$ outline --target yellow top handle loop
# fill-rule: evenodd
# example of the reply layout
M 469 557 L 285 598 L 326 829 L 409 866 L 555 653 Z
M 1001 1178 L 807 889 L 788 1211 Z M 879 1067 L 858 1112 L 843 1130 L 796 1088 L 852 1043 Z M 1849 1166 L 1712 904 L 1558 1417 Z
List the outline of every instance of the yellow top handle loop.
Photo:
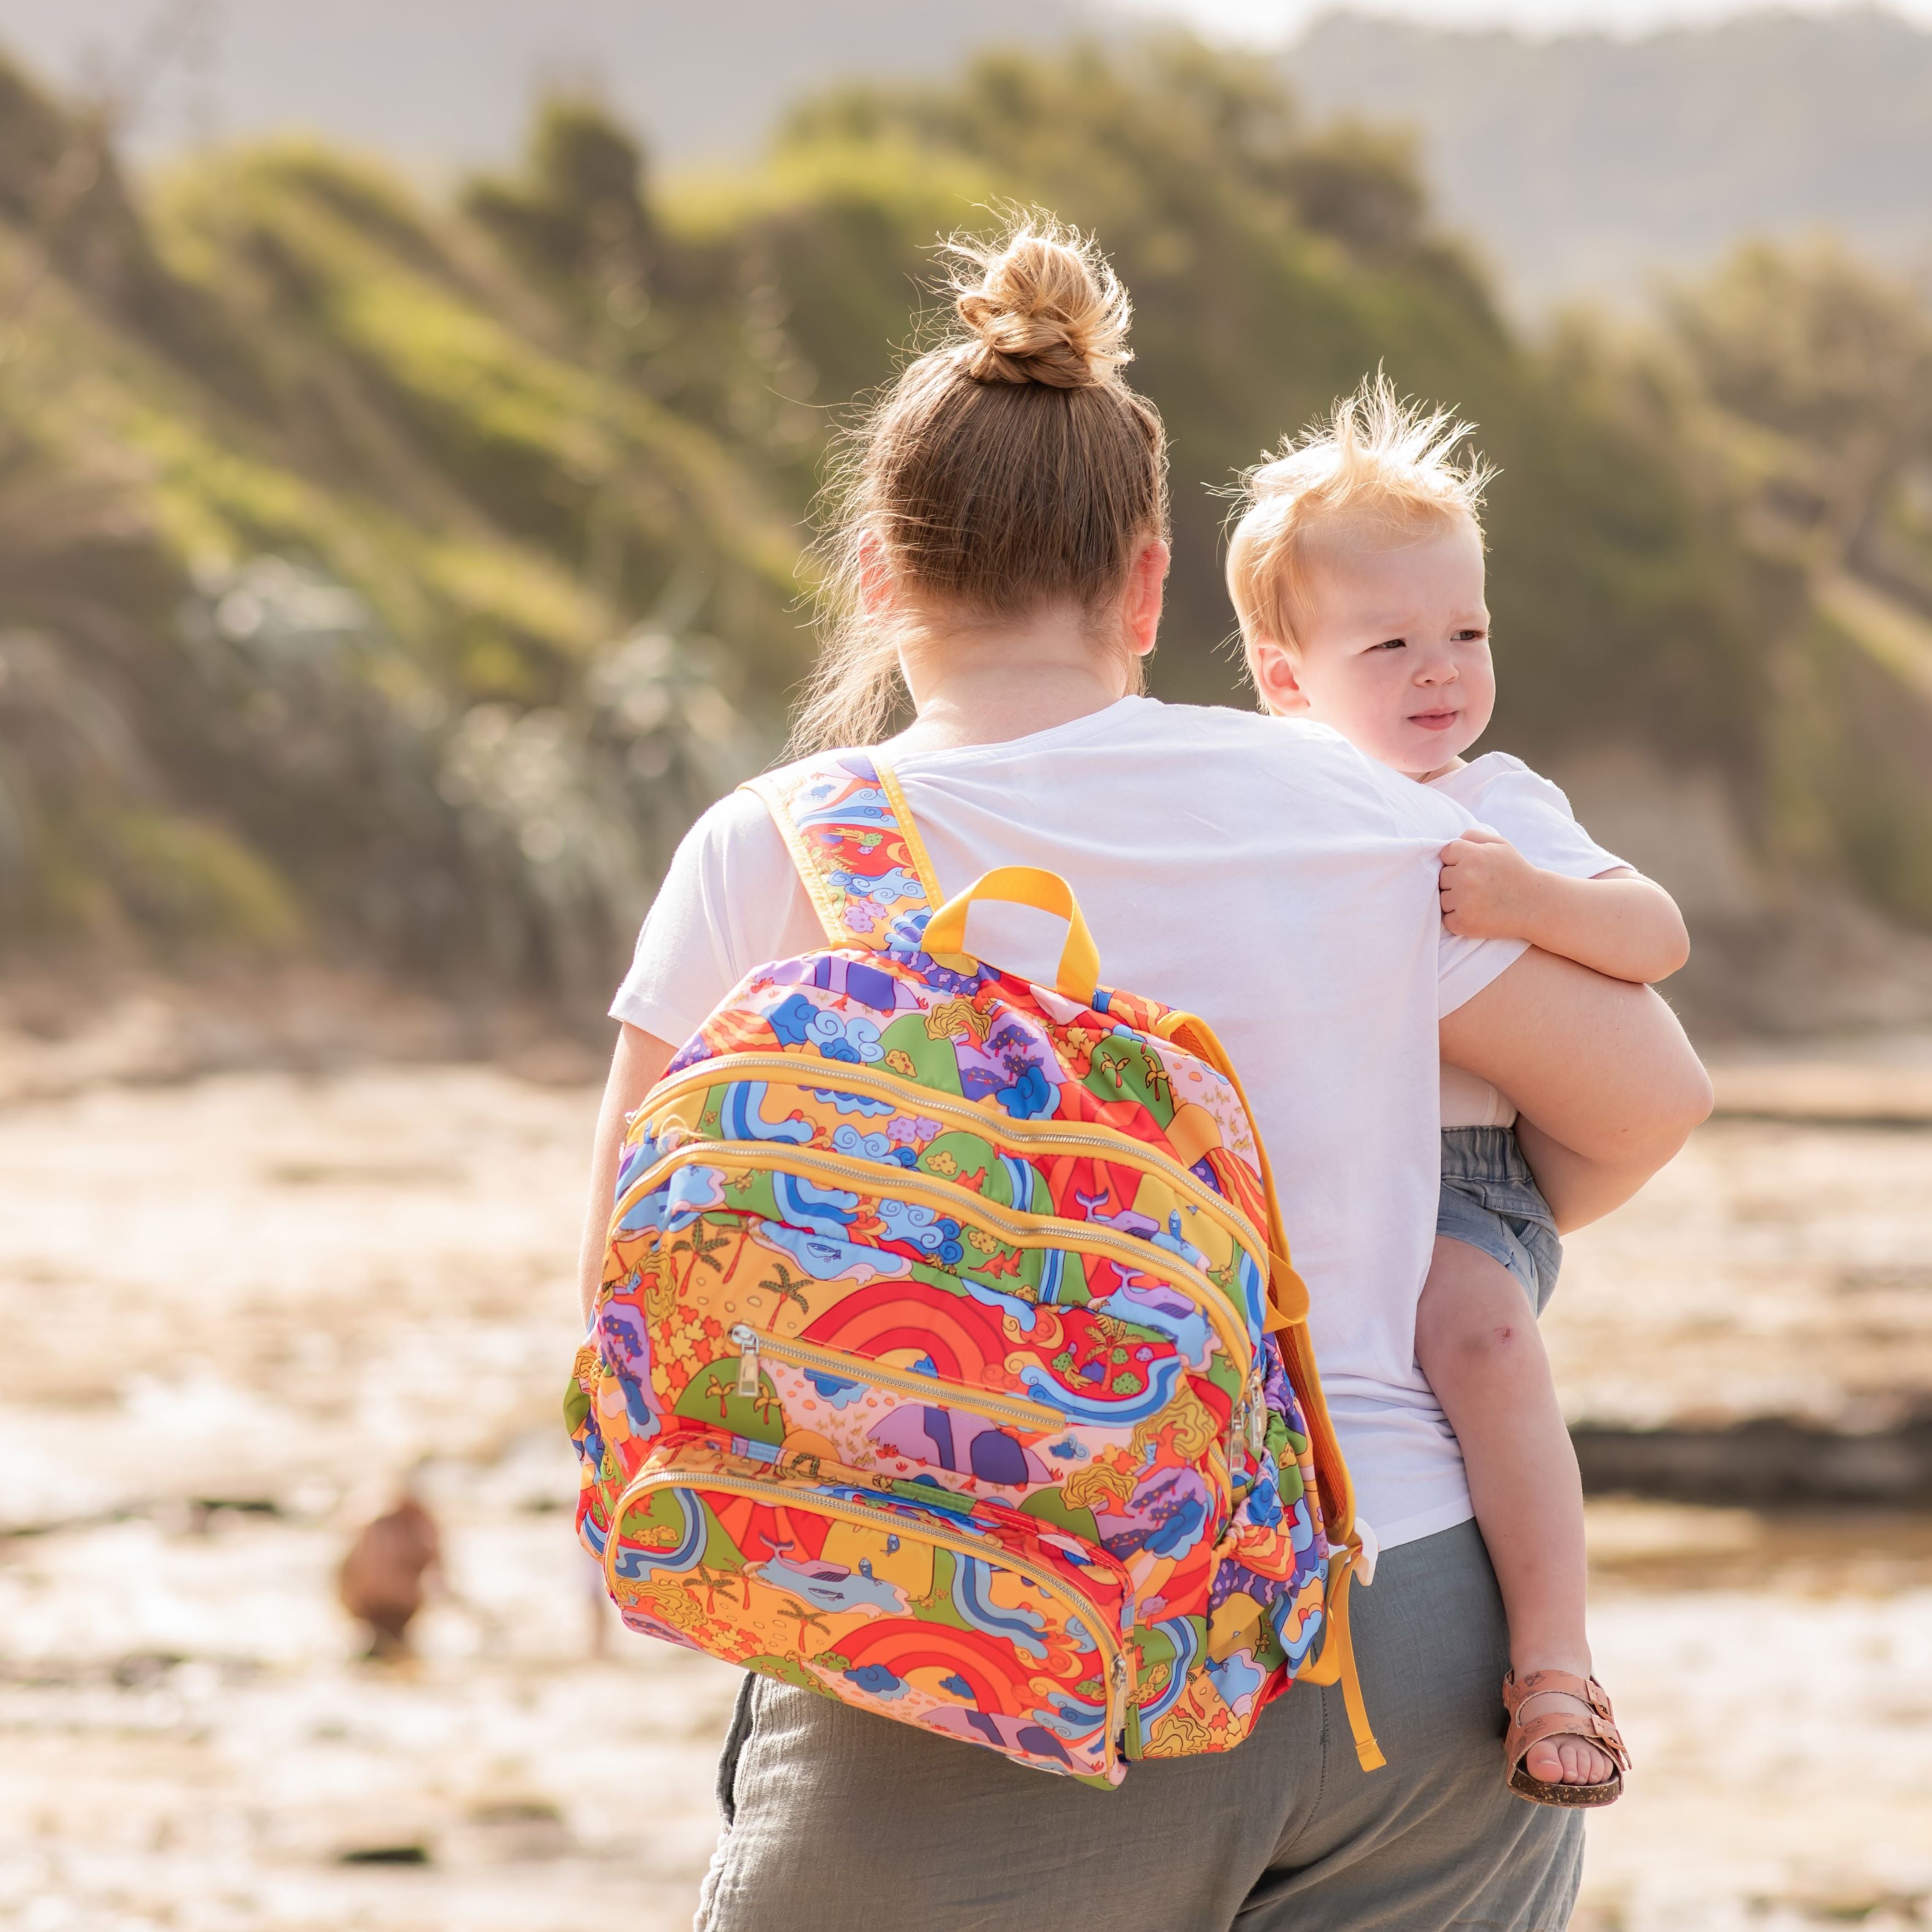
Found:
M 922 944 L 929 956 L 951 957 L 968 956 L 964 943 L 968 911 L 975 901 L 1005 902 L 1036 909 L 1066 919 L 1069 928 L 1053 985 L 1065 997 L 1090 1007 L 1098 989 L 1100 965 L 1097 949 L 1070 885 L 1058 874 L 1029 866 L 1007 866 L 992 870 L 935 910 L 925 928 Z

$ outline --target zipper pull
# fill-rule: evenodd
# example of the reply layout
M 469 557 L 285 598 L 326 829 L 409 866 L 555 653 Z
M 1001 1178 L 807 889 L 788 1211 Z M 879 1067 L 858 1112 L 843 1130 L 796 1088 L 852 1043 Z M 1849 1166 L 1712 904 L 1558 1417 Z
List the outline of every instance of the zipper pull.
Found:
M 1250 1393 L 1246 1418 L 1247 1437 L 1250 1454 L 1258 1460 L 1265 1448 L 1267 1414 L 1264 1392 L 1258 1376 Z
M 740 1350 L 736 1393 L 742 1398 L 754 1398 L 759 1391 L 758 1336 L 746 1324 L 739 1324 L 730 1332 L 730 1339 L 738 1344 Z
M 1120 1738 L 1124 1754 L 1131 1762 L 1142 1756 L 1143 1744 L 1138 1701 L 1130 1701 L 1129 1663 L 1124 1651 L 1115 1657 L 1112 1669 L 1114 1701 L 1123 1713 Z

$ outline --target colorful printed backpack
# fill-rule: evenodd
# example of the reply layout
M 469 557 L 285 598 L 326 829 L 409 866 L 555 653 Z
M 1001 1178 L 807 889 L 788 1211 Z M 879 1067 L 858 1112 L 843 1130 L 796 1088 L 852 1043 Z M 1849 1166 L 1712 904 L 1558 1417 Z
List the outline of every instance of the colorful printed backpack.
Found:
M 1364 1767 L 1382 1762 L 1364 1714 L 1348 1641 L 1346 1591 L 1360 1543 L 1305 1330 L 1306 1292 L 1288 1264 L 1267 1162 L 1232 1070 L 1199 1019 L 1100 985 L 1094 946 L 1064 880 L 1030 868 L 995 870 L 945 905 L 892 774 L 874 758 L 850 754 L 758 780 L 830 936 L 828 949 L 754 969 L 676 1055 L 629 1125 L 595 1323 L 567 1404 L 582 1469 L 579 1527 L 628 1627 L 1046 1770 L 1117 1785 L 1128 1760 L 1232 1749 L 1296 1678 L 1341 1684 Z M 1069 921 L 1055 984 L 1040 986 L 963 956 L 968 904 L 990 898 L 1042 907 Z

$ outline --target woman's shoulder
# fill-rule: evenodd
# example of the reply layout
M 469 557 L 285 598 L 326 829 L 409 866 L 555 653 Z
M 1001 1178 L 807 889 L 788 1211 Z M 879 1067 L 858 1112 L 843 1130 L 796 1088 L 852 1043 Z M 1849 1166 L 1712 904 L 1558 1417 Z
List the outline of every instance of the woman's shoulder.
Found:
M 692 823 L 678 844 L 660 890 L 659 898 L 686 896 L 699 903 L 752 905 L 786 897 L 786 880 L 794 868 L 786 843 L 764 800 L 742 786 L 716 800 Z
M 1462 817 L 1447 799 L 1369 757 L 1332 727 L 1310 720 L 1215 707 L 1183 706 L 1163 707 L 1172 713 L 1191 714 L 1177 728 L 1192 737 L 1188 751 L 1213 755 L 1214 764 L 1195 769 L 1218 770 L 1227 782 L 1294 799 L 1299 823 L 1312 833 L 1330 830 L 1342 822 L 1357 831 L 1372 826 L 1398 837 L 1453 838 L 1462 826 Z
M 1222 770 L 1266 774 L 1292 771 L 1353 770 L 1371 764 L 1333 728 L 1306 718 L 1279 717 L 1260 710 L 1142 698 L 1117 709 L 1118 723 L 1108 736 L 1113 744 L 1142 743 L 1154 753 L 1208 754 L 1229 761 Z
M 686 841 L 707 854 L 718 855 L 748 846 L 762 847 L 773 841 L 782 844 L 768 806 L 754 791 L 742 785 L 715 801 L 692 822 Z

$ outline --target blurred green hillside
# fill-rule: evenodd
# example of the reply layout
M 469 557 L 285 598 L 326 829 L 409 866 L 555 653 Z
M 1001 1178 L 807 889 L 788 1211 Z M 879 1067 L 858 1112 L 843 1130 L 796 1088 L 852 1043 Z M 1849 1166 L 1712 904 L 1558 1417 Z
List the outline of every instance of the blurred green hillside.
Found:
M 1436 234 L 1402 138 L 1357 127 L 1315 130 L 1255 66 L 1175 41 L 1117 53 L 986 59 L 945 88 L 846 90 L 798 108 L 755 170 L 661 190 L 627 133 L 584 104 L 552 106 L 517 171 L 434 206 L 373 161 L 294 144 L 215 155 L 136 193 L 98 120 L 0 69 L 0 945 L 190 960 L 210 946 L 321 952 L 473 986 L 598 995 L 683 823 L 782 741 L 785 694 L 809 652 L 795 562 L 825 445 L 849 400 L 880 382 L 932 320 L 931 244 L 1005 201 L 1043 203 L 1100 234 L 1137 301 L 1136 380 L 1163 409 L 1174 440 L 1177 560 L 1156 687 L 1174 698 L 1238 702 L 1217 545 L 1232 473 L 1380 362 L 1402 388 L 1458 405 L 1504 473 L 1492 494 L 1493 595 L 1504 700 L 1492 741 L 1559 766 L 1623 747 L 1642 786 L 1694 774 L 1740 827 L 1760 921 L 1803 879 L 1849 886 L 1888 914 L 1932 925 L 1932 425 L 1926 316 L 1908 297 L 1835 256 L 1749 256 L 1638 340 L 1576 325 L 1547 349 L 1513 336 L 1476 270 Z

